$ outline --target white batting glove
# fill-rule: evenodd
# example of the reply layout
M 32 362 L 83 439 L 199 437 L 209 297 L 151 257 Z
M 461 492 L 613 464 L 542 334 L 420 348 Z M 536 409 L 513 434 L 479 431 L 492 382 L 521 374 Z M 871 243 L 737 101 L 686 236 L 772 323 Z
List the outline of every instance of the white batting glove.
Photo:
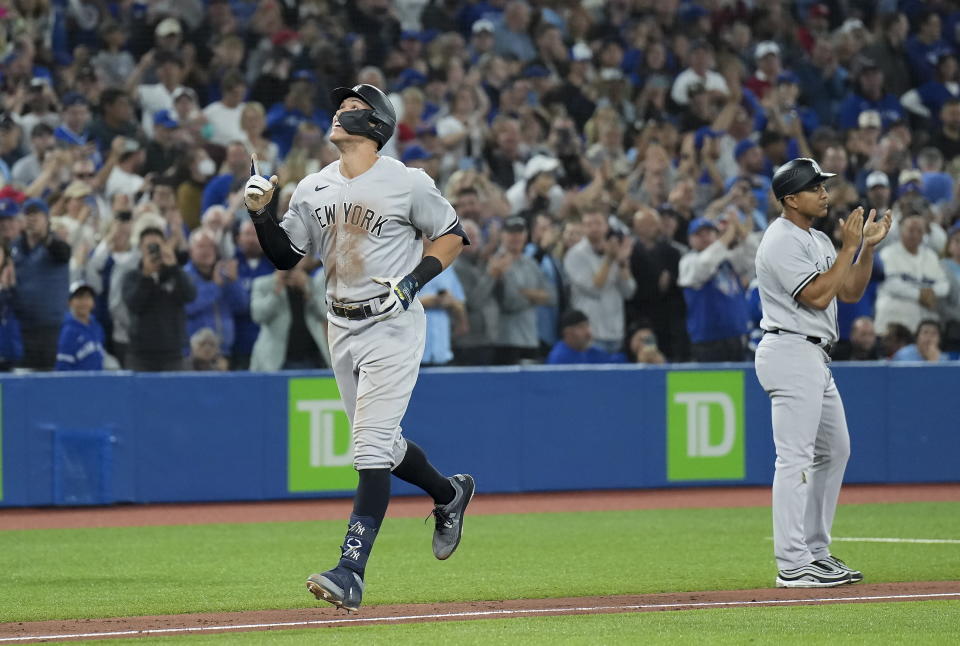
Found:
M 250 177 L 245 187 L 244 194 L 244 202 L 248 210 L 255 213 L 260 213 L 270 204 L 273 194 L 278 182 L 278 177 L 275 175 L 268 180 L 258 175 L 255 175 Z
M 373 281 L 388 288 L 389 292 L 386 300 L 382 302 L 378 314 L 372 318 L 376 321 L 383 321 L 396 317 L 408 309 L 414 298 L 416 292 L 414 279 L 407 277 L 372 277 Z

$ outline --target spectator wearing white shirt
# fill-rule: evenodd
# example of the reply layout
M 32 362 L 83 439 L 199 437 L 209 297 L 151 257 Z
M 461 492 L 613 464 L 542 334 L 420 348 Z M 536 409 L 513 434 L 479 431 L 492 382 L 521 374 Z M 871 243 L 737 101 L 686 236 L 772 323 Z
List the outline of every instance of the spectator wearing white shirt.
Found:
M 220 84 L 222 99 L 212 103 L 203 109 L 203 114 L 212 127 L 211 141 L 224 147 L 233 141 L 243 140 L 247 138 L 241 126 L 241 119 L 244 109 L 244 101 L 247 91 L 247 86 L 242 74 L 235 69 L 225 74 Z
M 629 262 L 633 247 L 633 239 L 611 230 L 606 215 L 599 210 L 585 212 L 582 218 L 585 237 L 568 251 L 564 259 L 564 269 L 571 285 L 571 307 L 587 314 L 595 339 L 595 344 L 606 352 L 618 352 L 622 349 L 625 333 L 624 315 L 625 300 L 632 297 L 636 289 L 636 284 L 630 271 Z
M 105 192 L 109 200 L 114 194 L 121 193 L 134 197 L 140 192 L 145 180 L 139 173 L 145 159 L 145 153 L 136 139 L 125 139 L 123 152 L 120 157 L 118 164 L 113 168 L 107 180 Z
M 697 41 L 691 45 L 688 57 L 689 67 L 678 75 L 673 84 L 670 95 L 673 101 L 679 105 L 684 106 L 688 105 L 691 87 L 699 86 L 708 92 L 717 93 L 725 97 L 729 94 L 729 89 L 723 76 L 712 70 L 714 63 L 713 51 L 710 45 L 704 41 Z
M 173 110 L 174 106 L 173 94 L 180 88 L 184 75 L 183 61 L 175 54 L 168 52 L 160 52 L 155 56 L 157 77 L 159 82 L 154 84 L 142 84 L 136 87 L 136 96 L 142 110 L 142 126 L 144 131 L 148 136 L 152 136 L 153 128 L 153 115 L 160 110 Z
M 924 219 L 918 215 L 908 215 L 900 223 L 900 240 L 896 243 L 885 247 L 879 252 L 885 273 L 885 281 L 879 286 L 876 304 L 876 327 L 883 333 L 891 323 L 901 324 L 910 330 L 916 330 L 923 319 L 938 320 L 938 299 L 946 296 L 949 291 L 949 283 L 936 253 L 922 244 L 925 227 Z

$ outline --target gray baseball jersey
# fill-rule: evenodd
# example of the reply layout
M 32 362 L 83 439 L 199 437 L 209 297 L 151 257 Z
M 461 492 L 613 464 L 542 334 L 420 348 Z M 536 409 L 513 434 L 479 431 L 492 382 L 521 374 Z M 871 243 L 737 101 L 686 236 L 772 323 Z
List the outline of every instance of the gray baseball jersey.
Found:
M 827 271 L 836 259 L 834 247 L 826 235 L 816 230 L 805 231 L 783 216 L 770 224 L 757 251 L 756 266 L 763 313 L 761 328 L 793 332 L 797 334 L 766 334 L 759 343 L 755 356 L 756 374 L 761 385 L 770 397 L 773 435 L 777 455 L 772 492 L 774 554 L 779 570 L 799 568 L 830 555 L 831 530 L 843 477 L 850 450 L 849 438 L 842 401 L 829 368 L 829 358 L 824 349 L 804 337 L 813 336 L 832 342 L 836 340 L 836 299 L 824 311 L 808 307 L 796 300 L 796 296 L 821 273 Z
M 784 217 L 779 217 L 772 222 L 764 234 L 756 255 L 756 268 L 763 316 L 759 326 L 765 330 L 783 330 L 824 339 L 833 344 L 837 339 L 837 307 L 835 299 L 824 311 L 811 308 L 799 302 L 795 297 L 820 274 L 827 271 L 835 261 L 836 252 L 830 238 L 821 231 L 812 229 L 805 231 Z
M 386 277 L 404 276 L 416 267 L 422 256 L 422 235 L 433 240 L 455 229 L 460 222 L 453 208 L 440 193 L 432 179 L 423 170 L 408 168 L 397 160 L 382 155 L 369 170 L 351 180 L 341 174 L 339 161 L 333 162 L 318 172 L 307 176 L 297 186 L 281 224 L 298 254 L 318 253 L 326 270 L 328 300 L 340 302 L 365 301 L 385 294 L 387 289 L 371 280 L 371 276 Z
M 370 302 L 375 312 L 386 289 L 371 278 L 404 276 L 414 269 L 422 257 L 424 235 L 432 240 L 457 229 L 459 221 L 452 206 L 443 198 L 430 177 L 421 170 L 408 168 L 395 159 L 381 156 L 369 170 L 350 180 L 341 174 L 339 160 L 300 181 L 281 224 L 298 254 L 319 253 L 326 272 L 328 300 L 336 302 Z M 356 469 L 392 468 L 401 462 L 407 449 L 400 424 L 415 385 L 425 342 L 425 313 L 417 298 L 407 311 L 380 323 L 371 318 L 351 320 L 328 311 L 328 335 L 333 370 L 353 435 L 353 462 Z

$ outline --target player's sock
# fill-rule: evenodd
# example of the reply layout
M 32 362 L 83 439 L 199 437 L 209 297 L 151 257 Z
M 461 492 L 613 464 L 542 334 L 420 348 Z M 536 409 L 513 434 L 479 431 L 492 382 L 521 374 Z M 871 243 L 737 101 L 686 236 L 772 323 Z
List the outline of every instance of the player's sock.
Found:
M 407 439 L 407 449 L 404 459 L 393 469 L 393 474 L 405 481 L 418 486 L 434 499 L 436 504 L 444 505 L 452 501 L 456 493 L 448 479 L 444 476 L 430 463 L 421 447 Z
M 347 533 L 341 548 L 342 554 L 339 565 L 355 571 L 362 579 L 364 575 L 365 567 L 388 506 L 390 494 L 390 469 L 365 469 L 359 471 L 359 481 L 354 501 L 354 509 L 349 520 Z

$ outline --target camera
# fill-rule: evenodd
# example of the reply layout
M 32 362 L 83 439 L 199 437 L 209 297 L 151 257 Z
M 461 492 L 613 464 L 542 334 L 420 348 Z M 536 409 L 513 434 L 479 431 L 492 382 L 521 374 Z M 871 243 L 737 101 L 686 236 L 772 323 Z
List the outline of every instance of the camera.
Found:
M 160 244 L 156 243 L 151 243 L 147 245 L 147 252 L 154 260 L 159 261 L 161 256 Z
M 122 211 L 118 211 L 115 215 L 115 219 L 121 222 L 128 222 L 132 220 L 132 212 L 128 210 L 124 210 Z
M 607 239 L 615 238 L 618 241 L 623 241 L 624 235 L 622 231 L 618 229 L 614 228 L 610 228 L 607 233 Z

